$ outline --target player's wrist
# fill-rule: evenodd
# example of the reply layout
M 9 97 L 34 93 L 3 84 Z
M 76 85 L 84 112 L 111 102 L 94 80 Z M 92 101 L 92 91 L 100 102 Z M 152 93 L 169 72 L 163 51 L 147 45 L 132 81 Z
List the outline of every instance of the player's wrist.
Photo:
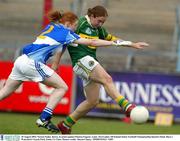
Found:
M 111 41 L 111 42 L 113 46 L 117 46 L 117 43 L 115 41 Z
M 133 44 L 133 42 L 131 41 L 117 40 L 115 42 L 114 40 L 114 45 L 119 46 L 132 46 Z

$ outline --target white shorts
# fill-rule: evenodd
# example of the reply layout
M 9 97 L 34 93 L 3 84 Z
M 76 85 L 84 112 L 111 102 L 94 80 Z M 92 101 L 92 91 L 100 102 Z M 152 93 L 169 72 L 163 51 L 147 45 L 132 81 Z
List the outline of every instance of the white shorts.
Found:
M 76 63 L 76 64 L 73 68 L 73 70 L 75 73 L 77 75 L 81 78 L 83 82 L 83 86 L 85 87 L 86 85 L 90 83 L 91 79 L 90 81 L 89 76 L 90 72 L 96 67 L 96 65 L 100 64 L 92 57 L 90 56 L 86 56 L 82 58 Z
M 14 80 L 29 81 L 33 81 L 38 82 L 42 81 L 46 78 L 52 76 L 52 75 L 54 72 L 54 70 L 53 70 L 46 65 L 40 62 L 35 61 L 29 58 L 28 57 L 27 55 L 23 55 L 19 57 L 18 57 L 15 62 L 11 73 L 8 77 Z

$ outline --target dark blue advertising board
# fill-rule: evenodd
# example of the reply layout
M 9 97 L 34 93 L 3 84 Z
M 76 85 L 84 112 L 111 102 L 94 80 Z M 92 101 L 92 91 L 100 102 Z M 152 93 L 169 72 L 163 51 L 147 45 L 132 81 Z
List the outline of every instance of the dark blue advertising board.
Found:
M 157 74 L 140 73 L 120 72 L 111 72 L 110 74 L 112 77 L 114 81 L 116 87 L 121 94 L 126 97 L 129 101 L 138 105 L 142 105 L 147 107 L 149 109 L 150 115 L 150 119 L 154 119 L 156 113 L 161 112 L 166 113 L 170 113 L 174 114 L 174 118 L 176 121 L 180 121 L 180 75 Z M 108 117 L 123 117 L 124 115 L 121 109 L 108 95 L 105 91 L 103 87 L 101 87 L 100 94 L 100 103 L 93 109 L 87 114 L 93 116 Z M 76 85 L 76 99 L 75 103 L 76 106 L 80 104 L 85 98 L 84 94 L 83 93 L 82 83 L 80 79 L 78 77 Z

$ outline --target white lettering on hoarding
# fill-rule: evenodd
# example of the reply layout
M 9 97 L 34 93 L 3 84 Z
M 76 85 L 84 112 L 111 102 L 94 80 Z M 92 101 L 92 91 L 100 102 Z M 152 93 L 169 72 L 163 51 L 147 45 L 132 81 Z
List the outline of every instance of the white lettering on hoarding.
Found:
M 173 93 L 172 89 L 173 91 L 173 87 L 170 85 L 166 85 L 162 87 L 162 93 L 164 96 L 165 100 L 163 101 L 163 105 L 167 104 L 166 105 L 168 106 L 173 104 L 174 102 L 173 97 Z M 172 92 L 172 95 L 171 93 Z
M 117 83 L 119 83 L 120 88 L 118 88 L 122 95 L 128 97 L 126 98 L 130 101 L 133 101 L 134 99 L 134 94 L 132 94 L 136 91 L 134 90 L 135 88 L 135 87 L 133 83 L 132 82 L 132 87 L 130 87 L 129 88 L 128 83 L 124 83 L 123 81 L 123 83 L 117 82 L 116 81 L 116 85 L 117 87 Z
M 180 85 L 178 85 L 174 87 L 173 91 L 174 97 L 176 98 L 176 102 L 175 100 L 174 103 L 176 106 L 180 106 Z
M 149 102 L 151 102 L 149 103 L 156 105 L 154 104 L 159 104 L 158 101 L 159 96 L 160 98 L 160 87 L 159 89 L 160 85 L 156 84 L 152 84 L 150 88 L 151 89 Z
M 3 88 L 4 85 L 6 81 L 6 79 L 0 79 L 0 89 Z
M 49 95 L 53 92 L 54 88 L 50 87 L 47 86 L 41 83 L 38 84 L 39 86 L 40 91 L 44 94 Z
M 141 103 L 147 104 L 160 105 L 169 106 L 171 105 L 176 106 L 180 106 L 180 85 L 176 85 L 174 86 L 167 84 L 153 84 L 149 83 L 145 84 L 134 82 L 130 83 L 124 82 L 115 82 L 115 85 L 116 87 L 122 95 L 126 97 L 130 102 Z M 100 94 L 100 99 L 105 102 L 109 102 L 112 100 L 106 93 L 103 87 L 101 87 Z
M 42 96 L 44 95 L 40 96 L 35 96 L 31 95 L 28 97 L 30 102 L 33 103 L 47 103 L 49 98 L 48 96 Z M 63 97 L 59 103 L 60 104 L 67 105 L 69 103 L 69 99 L 67 97 Z
M 146 86 L 147 89 L 143 89 L 145 88 L 140 84 L 142 83 L 136 83 L 138 84 L 134 83 L 133 82 L 133 87 L 136 87 L 136 91 L 134 91 L 135 95 L 136 96 L 134 100 L 136 103 L 140 103 L 140 99 L 142 99 L 143 102 L 147 104 L 149 100 L 149 86 L 147 83 Z
M 105 102 L 110 102 L 112 100 L 106 93 L 103 86 L 102 88 L 101 86 L 100 93 L 100 99 Z

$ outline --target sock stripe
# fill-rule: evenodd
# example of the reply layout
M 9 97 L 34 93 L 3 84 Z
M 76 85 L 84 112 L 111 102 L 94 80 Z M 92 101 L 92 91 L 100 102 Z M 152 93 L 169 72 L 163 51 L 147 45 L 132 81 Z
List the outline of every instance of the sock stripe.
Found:
M 117 97 L 115 100 L 118 104 L 119 102 L 122 98 L 125 98 L 122 96 Z
M 125 112 L 131 104 L 129 102 L 124 108 Z
M 68 125 L 67 126 L 65 122 L 63 122 L 63 125 L 68 128 L 70 128 Z
M 46 107 L 44 110 L 46 110 L 50 112 L 52 112 L 52 109 Z
M 123 108 L 124 107 L 129 103 L 128 100 L 125 99 L 122 104 Z
M 75 124 L 75 120 L 70 116 L 66 117 L 66 119 L 64 120 L 64 124 L 69 127 L 70 127 Z
M 45 120 L 50 120 L 52 116 L 53 112 L 53 110 L 47 107 L 46 106 L 40 116 L 40 119 L 44 121 Z
M 71 117 L 70 116 L 66 118 L 67 122 L 73 124 L 75 123 Z
M 52 114 L 53 113 L 46 110 L 44 110 L 44 112 L 49 113 L 51 116 Z
M 119 97 L 114 100 L 118 103 L 119 107 L 120 106 L 126 111 L 127 108 L 130 104 L 128 100 L 124 97 L 123 96 L 119 96 Z
M 120 105 L 123 107 L 123 104 L 125 100 L 125 98 L 123 98 L 118 102 L 119 104 Z
M 71 123 L 70 125 L 65 119 L 64 123 L 66 126 L 71 127 Z
M 76 120 L 70 115 L 69 117 L 70 117 L 75 124 Z

